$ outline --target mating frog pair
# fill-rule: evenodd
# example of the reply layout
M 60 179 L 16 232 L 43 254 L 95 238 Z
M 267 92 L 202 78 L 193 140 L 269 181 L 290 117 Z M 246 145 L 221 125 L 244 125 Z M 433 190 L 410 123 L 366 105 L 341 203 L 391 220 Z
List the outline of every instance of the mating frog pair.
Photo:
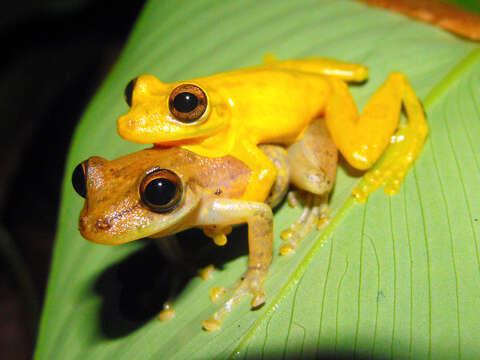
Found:
M 218 328 L 224 315 L 246 294 L 253 294 L 252 308 L 265 303 L 263 285 L 271 261 L 273 245 L 272 206 L 282 199 L 290 182 L 307 193 L 305 212 L 283 235 L 288 241 L 281 249 L 282 254 L 290 253 L 313 225 L 325 218 L 326 200 L 334 182 L 338 149 L 353 167 L 364 170 L 372 166 L 389 145 L 388 152 L 376 169 L 368 173 L 366 185 L 354 190 L 354 196 L 361 201 L 383 183 L 387 193 L 395 193 L 409 168 L 420 152 L 428 131 L 422 107 L 404 74 L 392 73 L 370 100 L 360 117 L 345 82 L 362 82 L 369 74 L 365 66 L 320 58 L 276 62 L 270 56 L 264 65 L 173 84 L 164 84 L 151 75 L 142 75 L 127 86 L 126 97 L 131 110 L 118 120 L 119 134 L 127 140 L 160 145 L 113 161 L 93 157 L 78 166 L 73 175 L 74 188 L 87 199 L 80 217 L 80 233 L 89 240 L 105 244 L 119 244 L 145 237 L 161 237 L 193 227 L 200 227 L 219 244 L 224 243 L 231 224 L 248 223 L 249 259 L 247 270 L 230 290 L 216 289 L 211 296 L 215 298 L 225 294 L 226 299 L 218 312 L 203 322 L 204 329 L 211 330 Z M 402 105 L 406 112 L 409 122 L 398 124 Z M 259 144 L 282 144 L 286 149 L 270 145 Z

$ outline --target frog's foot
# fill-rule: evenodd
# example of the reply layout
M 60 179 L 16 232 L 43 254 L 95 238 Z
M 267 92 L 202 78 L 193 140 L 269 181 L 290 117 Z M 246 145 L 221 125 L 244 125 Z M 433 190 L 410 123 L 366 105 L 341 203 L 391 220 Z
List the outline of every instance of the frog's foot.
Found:
M 281 233 L 281 238 L 287 243 L 280 248 L 280 255 L 286 255 L 294 252 L 298 244 L 311 230 L 315 226 L 319 229 L 323 228 L 329 221 L 329 212 L 327 203 L 328 195 L 316 195 L 308 192 L 305 196 L 305 202 L 304 209 L 300 217 L 287 229 Z
M 357 201 L 364 202 L 371 193 L 384 184 L 384 192 L 390 196 L 397 193 L 408 171 L 419 154 L 424 141 L 424 135 L 415 133 L 409 126 L 401 124 L 398 131 L 392 138 L 391 143 L 376 167 L 366 173 L 362 182 L 357 187 L 352 190 L 352 194 Z
M 218 311 L 213 314 L 212 317 L 202 322 L 203 328 L 208 331 L 212 331 L 218 329 L 221 325 L 223 317 L 245 296 L 249 294 L 254 295 L 250 303 L 253 309 L 262 305 L 266 301 L 266 296 L 262 284 L 265 277 L 266 271 L 258 270 L 248 270 L 233 286 L 228 288 L 218 287 L 212 288 L 210 294 L 211 300 L 216 302 L 223 298 L 226 298 Z
M 218 246 L 222 246 L 226 245 L 227 241 L 227 235 L 229 235 L 232 231 L 232 226 L 223 226 L 212 225 L 208 226 L 204 226 L 203 229 L 204 234 L 209 237 L 213 239 L 214 243 Z

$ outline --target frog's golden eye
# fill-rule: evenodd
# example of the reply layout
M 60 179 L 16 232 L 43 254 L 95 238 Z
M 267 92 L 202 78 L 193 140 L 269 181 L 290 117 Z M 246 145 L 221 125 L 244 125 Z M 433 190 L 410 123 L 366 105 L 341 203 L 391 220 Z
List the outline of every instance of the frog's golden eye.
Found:
M 87 165 L 87 161 L 85 161 L 77 165 L 72 174 L 72 183 L 73 187 L 78 194 L 84 198 L 86 198 L 87 191 L 86 180 Z
M 158 213 L 168 212 L 177 207 L 183 196 L 183 187 L 181 179 L 172 171 L 165 169 L 156 169 L 144 178 L 140 186 L 140 194 L 142 202 L 151 210 Z
M 124 92 L 124 96 L 125 100 L 129 107 L 133 106 L 132 105 L 132 100 L 133 92 L 137 79 L 138 78 L 135 78 L 131 80 L 127 85 Z
M 169 105 L 170 111 L 175 118 L 180 121 L 186 123 L 191 123 L 199 119 L 205 112 L 207 108 L 207 97 L 203 90 L 197 86 L 192 84 L 182 84 L 174 89 L 171 93 L 169 99 Z

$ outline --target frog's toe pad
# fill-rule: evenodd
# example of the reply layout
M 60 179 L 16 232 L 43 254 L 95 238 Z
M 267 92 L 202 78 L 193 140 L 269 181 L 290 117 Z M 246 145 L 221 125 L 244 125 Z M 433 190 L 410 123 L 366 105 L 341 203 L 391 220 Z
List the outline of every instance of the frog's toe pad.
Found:
M 202 279 L 203 280 L 208 280 L 212 278 L 215 271 L 215 266 L 212 264 L 210 264 L 198 270 L 198 274 Z
M 210 291 L 210 298 L 212 302 L 216 302 L 224 296 L 227 292 L 227 291 L 224 287 L 218 286 L 214 286 Z
M 266 297 L 265 293 L 262 292 L 262 293 L 255 294 L 252 300 L 251 301 L 251 307 L 253 308 L 257 308 L 261 306 L 265 303 L 266 299 Z
M 405 177 L 409 167 L 409 165 L 398 164 L 393 166 L 376 169 L 365 174 L 363 182 L 357 187 L 352 190 L 352 193 L 355 199 L 360 202 L 364 202 L 372 192 L 384 184 L 384 192 L 389 195 L 393 195 L 397 193 Z
M 285 241 L 288 241 L 294 237 L 296 233 L 296 229 L 290 228 L 289 229 L 283 230 L 280 235 L 281 239 Z
M 286 244 L 282 246 L 281 246 L 279 250 L 280 255 L 282 256 L 286 256 L 291 254 L 295 252 L 295 248 L 290 244 Z
M 214 331 L 220 328 L 221 324 L 221 322 L 220 321 L 215 319 L 213 317 L 206 320 L 202 321 L 202 327 L 207 331 Z
M 160 312 L 158 316 L 158 320 L 162 322 L 170 320 L 175 317 L 175 311 L 171 302 L 167 301 L 164 305 L 162 311 Z

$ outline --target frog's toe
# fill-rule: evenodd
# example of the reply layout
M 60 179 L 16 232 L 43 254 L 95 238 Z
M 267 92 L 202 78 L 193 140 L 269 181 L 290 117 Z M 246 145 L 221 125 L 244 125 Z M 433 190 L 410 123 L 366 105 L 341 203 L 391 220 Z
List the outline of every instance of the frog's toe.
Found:
M 214 225 L 210 225 L 212 226 L 204 226 L 203 229 L 204 234 L 212 239 L 217 246 L 222 246 L 226 245 L 227 241 L 227 235 L 229 235 L 232 231 L 232 226 L 226 226 L 222 227 Z
M 253 308 L 257 308 L 266 302 L 266 296 L 262 284 L 265 274 L 263 271 L 249 270 L 232 286 L 228 288 L 218 287 L 214 287 L 211 291 L 210 295 L 211 299 L 226 298 L 218 311 L 213 314 L 212 317 L 202 322 L 204 328 L 209 331 L 215 330 L 220 327 L 223 317 L 245 296 L 251 294 L 253 297 L 250 303 Z
M 282 256 L 290 254 L 294 252 L 298 244 L 316 224 L 317 229 L 320 229 L 328 223 L 329 219 L 329 212 L 327 204 L 328 196 L 322 195 L 318 195 L 307 193 L 305 196 L 305 207 L 300 217 L 285 230 L 281 234 L 281 238 L 287 243 L 281 247 L 279 251 Z
M 250 302 L 252 308 L 257 308 L 264 304 L 266 300 L 266 296 L 264 292 L 260 292 L 262 293 L 258 293 L 252 298 L 251 303 Z
M 289 191 L 287 195 L 287 202 L 290 207 L 295 208 L 300 204 L 302 196 L 298 190 L 293 190 L 295 191 Z
M 220 328 L 221 324 L 221 322 L 213 317 L 202 321 L 202 326 L 205 330 L 210 331 L 214 331 Z
M 214 286 L 210 291 L 210 298 L 212 302 L 216 302 L 222 298 L 227 292 L 227 291 L 224 287 L 218 286 Z
M 175 311 L 173 307 L 173 305 L 171 301 L 168 301 L 164 303 L 162 311 L 159 313 L 158 317 L 159 321 L 163 321 L 162 322 L 170 320 L 174 317 L 175 317 Z
M 290 244 L 286 244 L 282 246 L 281 246 L 279 250 L 280 255 L 282 256 L 286 256 L 294 252 L 295 248 Z
M 202 268 L 198 269 L 197 274 L 204 280 L 208 280 L 212 278 L 215 271 L 215 266 L 212 264 L 210 264 Z
M 410 166 L 410 164 L 406 164 L 401 162 L 386 164 L 368 172 L 364 176 L 364 181 L 358 186 L 351 191 L 355 199 L 360 202 L 364 202 L 370 194 L 384 184 L 384 192 L 389 195 L 393 195 L 398 192 Z

